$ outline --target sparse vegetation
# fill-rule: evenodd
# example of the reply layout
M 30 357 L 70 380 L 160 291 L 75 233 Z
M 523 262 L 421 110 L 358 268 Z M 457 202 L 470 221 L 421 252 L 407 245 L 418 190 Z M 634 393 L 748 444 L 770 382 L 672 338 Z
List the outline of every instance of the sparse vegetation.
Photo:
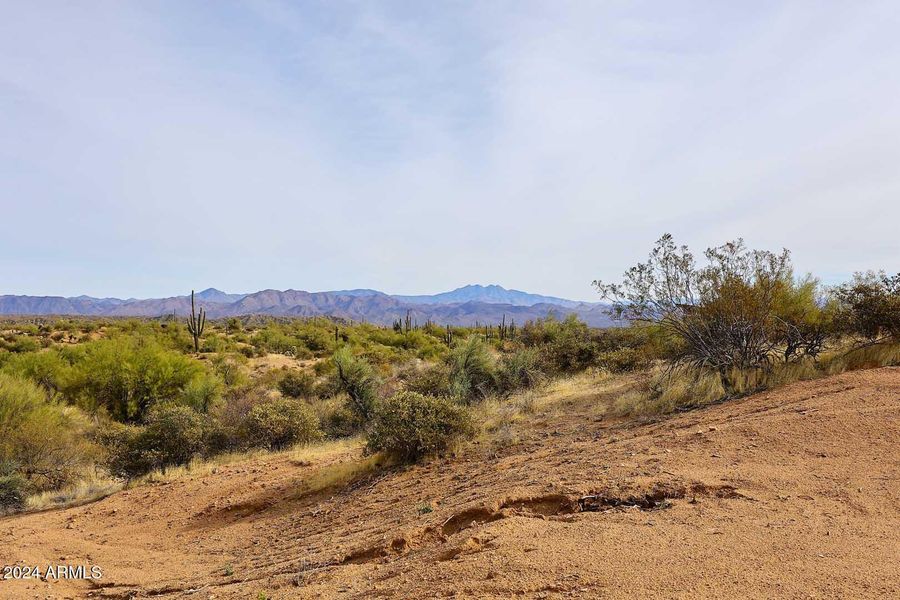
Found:
M 175 319 L 46 318 L 6 319 L 0 326 L 0 464 L 6 510 L 71 499 L 72 494 L 99 496 L 115 488 L 107 476 L 131 481 L 151 473 L 176 473 L 222 454 L 251 451 L 275 451 L 320 440 L 364 435 L 369 449 L 410 461 L 442 450 L 480 428 L 497 443 L 514 443 L 518 423 L 528 419 L 565 378 L 589 371 L 591 377 L 626 382 L 608 408 L 616 415 L 660 414 L 700 406 L 791 382 L 859 368 L 900 364 L 900 275 L 862 274 L 830 291 L 812 277 L 794 277 L 788 254 L 748 250 L 740 240 L 706 251 L 704 266 L 696 267 L 692 254 L 665 235 L 645 262 L 629 270 L 621 284 L 595 283 L 627 326 L 594 330 L 572 316 L 561 321 L 551 316 L 517 326 L 504 318 L 499 324 L 456 327 L 400 319 L 393 328 L 323 319 L 247 317 L 208 321 L 195 313 L 194 324 Z

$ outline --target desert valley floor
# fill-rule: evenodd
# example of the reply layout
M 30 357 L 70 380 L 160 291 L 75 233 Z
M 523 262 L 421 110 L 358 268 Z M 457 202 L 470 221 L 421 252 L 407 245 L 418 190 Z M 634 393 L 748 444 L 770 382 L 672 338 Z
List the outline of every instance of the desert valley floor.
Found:
M 360 446 L 336 444 L 303 460 L 297 452 L 258 457 L 119 492 L 90 505 L 0 519 L 0 565 L 84 564 L 101 566 L 104 578 L 96 581 L 0 581 L 1 598 L 502 598 L 833 598 L 900 597 L 900 368 L 882 368 L 803 383 L 650 422 L 627 423 L 606 417 L 599 409 L 615 391 L 582 379 L 562 395 L 541 405 L 513 442 L 498 451 L 475 447 L 457 456 L 410 467 L 385 467 L 345 485 L 304 493 L 307 480 L 339 471 L 341 463 L 359 460 Z

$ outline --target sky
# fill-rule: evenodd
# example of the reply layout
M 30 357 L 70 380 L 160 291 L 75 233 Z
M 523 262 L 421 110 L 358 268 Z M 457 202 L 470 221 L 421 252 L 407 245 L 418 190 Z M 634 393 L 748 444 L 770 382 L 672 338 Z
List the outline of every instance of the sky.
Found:
M 696 251 L 742 236 L 755 249 L 791 249 L 796 269 L 835 283 L 862 269 L 900 270 L 900 11 L 896 2 L 679 2 L 492 2 L 87 1 L 83 2 L 0 0 L 0 294 L 166 297 L 212 286 L 225 290 L 374 288 L 397 294 L 435 293 L 471 283 L 491 284 L 582 300 L 598 300 L 589 282 L 616 279 L 666 231 Z

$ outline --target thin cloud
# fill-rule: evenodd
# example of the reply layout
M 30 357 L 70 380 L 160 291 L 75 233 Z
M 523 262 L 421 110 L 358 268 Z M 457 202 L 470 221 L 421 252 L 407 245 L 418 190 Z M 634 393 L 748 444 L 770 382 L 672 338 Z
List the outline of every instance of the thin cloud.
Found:
M 594 299 L 589 280 L 615 277 L 638 259 L 663 230 L 698 248 L 743 235 L 753 246 L 793 249 L 798 268 L 838 280 L 861 268 L 898 269 L 900 254 L 897 159 L 900 155 L 900 45 L 893 3 L 762 3 L 745 8 L 725 3 L 479 3 L 468 7 L 413 3 L 300 5 L 270 1 L 211 6 L 199 3 L 10 4 L 0 25 L 0 203 L 7 226 L 0 241 L 2 293 L 158 296 L 210 285 L 233 291 L 288 287 L 311 290 L 373 287 L 396 293 L 426 293 L 477 281 L 581 299 Z

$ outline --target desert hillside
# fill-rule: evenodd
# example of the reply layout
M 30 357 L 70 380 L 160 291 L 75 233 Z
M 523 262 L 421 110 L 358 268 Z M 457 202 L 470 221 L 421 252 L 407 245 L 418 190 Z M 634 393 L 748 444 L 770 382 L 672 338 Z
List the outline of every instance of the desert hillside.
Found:
M 317 452 L 268 455 L 127 490 L 86 506 L 0 519 L 0 564 L 43 565 L 62 563 L 100 566 L 104 577 L 97 581 L 1 581 L 2 598 L 370 598 L 374 597 L 549 598 L 745 597 L 762 598 L 855 598 L 900 596 L 900 447 L 900 368 L 881 368 L 807 382 L 649 422 L 622 421 L 605 415 L 603 408 L 615 391 L 585 376 L 535 402 L 534 411 L 504 446 L 464 449 L 460 455 L 409 467 L 378 467 L 344 485 L 318 486 L 360 462 L 360 446 L 342 441 Z

